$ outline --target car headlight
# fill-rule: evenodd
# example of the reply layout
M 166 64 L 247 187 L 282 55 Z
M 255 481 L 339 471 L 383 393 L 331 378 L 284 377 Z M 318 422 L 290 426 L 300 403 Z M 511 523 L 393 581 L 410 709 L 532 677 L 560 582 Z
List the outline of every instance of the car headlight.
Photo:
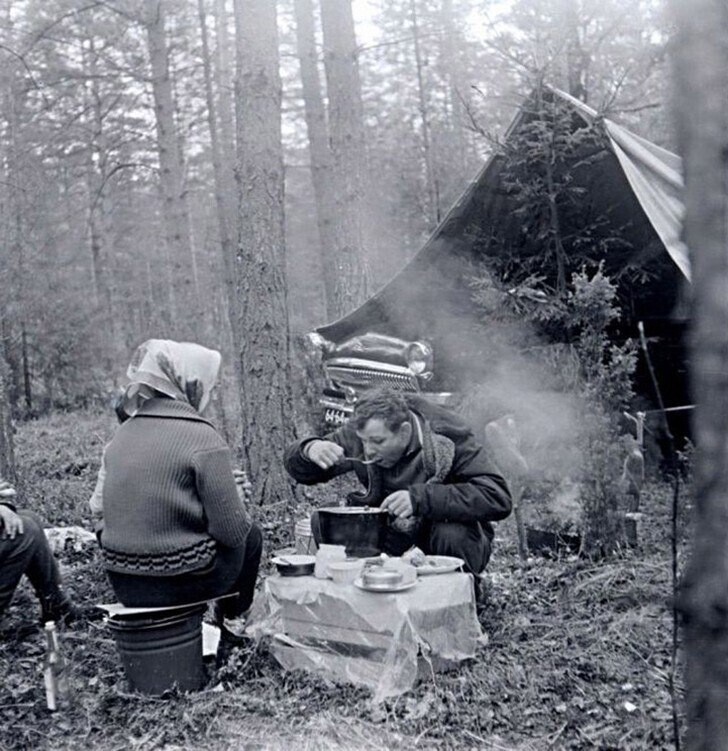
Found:
M 433 369 L 433 355 L 431 347 L 427 344 L 423 342 L 414 342 L 407 348 L 406 355 L 407 364 L 410 370 L 418 376 L 422 376 Z
M 344 392 L 345 398 L 345 402 L 350 405 L 353 405 L 357 400 L 357 395 L 356 391 L 353 387 L 346 385 L 341 385 L 340 388 Z

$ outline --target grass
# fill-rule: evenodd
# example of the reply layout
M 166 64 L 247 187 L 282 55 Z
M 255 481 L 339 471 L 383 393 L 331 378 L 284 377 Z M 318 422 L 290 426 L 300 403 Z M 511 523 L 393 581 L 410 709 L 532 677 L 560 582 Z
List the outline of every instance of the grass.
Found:
M 53 715 L 45 709 L 42 677 L 43 641 L 40 632 L 20 640 L 16 627 L 37 617 L 37 605 L 27 584 L 20 588 L 7 614 L 4 640 L 0 644 L 0 749 L 177 750 L 198 749 L 421 749 L 466 748 L 519 751 L 554 749 L 662 749 L 672 746 L 669 512 L 671 491 L 665 484 L 651 484 L 643 495 L 647 521 L 640 548 L 599 564 L 577 559 L 533 559 L 526 565 L 519 563 L 511 521 L 501 524 L 488 581 L 488 604 L 479 617 L 490 638 L 475 658 L 455 672 L 432 676 L 406 695 L 375 706 L 364 689 L 330 683 L 312 674 L 283 672 L 263 646 L 238 651 L 201 692 L 158 699 L 132 694 L 126 685 L 112 638 L 102 623 L 63 632 L 63 643 L 72 665 L 74 704 Z M 56 416 L 21 425 L 16 438 L 19 473 L 19 502 L 40 512 L 52 524 L 90 524 L 86 503 L 92 489 L 101 449 L 114 428 L 110 416 L 83 413 Z M 112 598 L 95 551 L 83 557 L 62 557 L 67 585 L 77 599 L 95 603 Z M 289 541 L 292 521 L 275 517 L 280 511 L 260 509 L 259 518 L 266 530 L 266 555 Z M 305 505 L 330 502 L 343 488 L 307 491 Z

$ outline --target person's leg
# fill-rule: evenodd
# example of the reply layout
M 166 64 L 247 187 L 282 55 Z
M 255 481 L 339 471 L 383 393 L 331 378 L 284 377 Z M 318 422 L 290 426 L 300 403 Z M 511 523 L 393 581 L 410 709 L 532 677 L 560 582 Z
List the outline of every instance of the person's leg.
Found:
M 69 599 L 61 589 L 61 579 L 58 566 L 46 539 L 41 519 L 34 513 L 23 510 L 17 513 L 22 517 L 24 531 L 13 539 L 0 539 L 0 614 L 6 608 L 23 574 L 26 574 L 39 599 L 44 620 L 58 620 L 68 615 L 73 608 Z
M 253 524 L 244 544 L 235 548 L 219 547 L 211 566 L 204 571 L 187 573 L 177 576 L 162 576 L 136 575 L 106 571 L 117 598 L 127 607 L 171 607 L 201 601 L 214 599 L 223 595 L 239 592 L 239 596 L 224 601 L 224 613 L 238 614 L 249 608 L 252 601 L 262 548 L 262 535 L 259 527 Z
M 222 601 L 222 612 L 225 617 L 236 617 L 248 611 L 252 605 L 262 551 L 262 545 L 263 539 L 261 529 L 257 524 L 253 524 L 244 543 L 244 551 L 242 563 L 234 584 L 229 591 L 238 593 L 238 597 Z
M 491 545 L 490 541 L 477 522 L 464 523 L 448 522 L 434 522 L 430 525 L 426 540 L 422 542 L 425 546 L 424 552 L 429 554 L 454 556 L 465 560 L 465 570 L 470 573 L 477 574 L 484 570 L 490 557 Z
M 322 536 L 320 518 L 318 511 L 313 511 L 311 515 L 310 520 L 312 535 L 317 546 L 321 545 Z

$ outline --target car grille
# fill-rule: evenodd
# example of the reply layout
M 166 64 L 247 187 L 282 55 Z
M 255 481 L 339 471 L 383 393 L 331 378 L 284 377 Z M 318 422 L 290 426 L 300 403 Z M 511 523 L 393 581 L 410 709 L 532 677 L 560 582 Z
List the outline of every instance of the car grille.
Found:
M 419 391 L 416 378 L 412 375 L 354 367 L 340 366 L 327 366 L 327 372 L 333 383 L 355 387 L 366 388 L 378 385 L 385 385 L 405 391 Z

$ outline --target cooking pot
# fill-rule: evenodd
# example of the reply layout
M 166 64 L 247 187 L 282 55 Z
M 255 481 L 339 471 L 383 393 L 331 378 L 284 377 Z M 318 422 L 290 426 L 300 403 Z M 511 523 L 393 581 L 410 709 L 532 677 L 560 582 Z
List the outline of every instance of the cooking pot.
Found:
M 382 553 L 389 516 L 387 511 L 379 508 L 369 507 L 325 507 L 318 510 L 322 543 L 344 545 L 346 549 L 346 554 L 350 557 L 361 557 L 374 556 Z

